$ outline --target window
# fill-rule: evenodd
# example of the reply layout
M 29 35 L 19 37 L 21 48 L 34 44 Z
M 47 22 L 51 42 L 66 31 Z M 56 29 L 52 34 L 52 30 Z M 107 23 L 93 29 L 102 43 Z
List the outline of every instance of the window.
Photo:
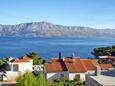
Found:
M 60 77 L 64 77 L 64 74 L 60 74 Z
M 74 81 L 80 81 L 80 74 L 76 74 L 78 75 L 75 75 Z
M 13 67 L 13 71 L 18 71 L 18 64 L 14 64 Z

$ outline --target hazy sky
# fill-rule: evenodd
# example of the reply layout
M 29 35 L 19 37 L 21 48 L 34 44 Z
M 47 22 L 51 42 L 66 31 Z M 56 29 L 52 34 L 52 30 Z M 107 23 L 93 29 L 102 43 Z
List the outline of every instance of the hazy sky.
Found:
M 115 28 L 115 0 L 0 0 L 0 24 L 15 24 L 27 22 L 31 22 L 46 21 L 56 24 L 68 25 L 81 26 L 87 26 L 97 28 Z

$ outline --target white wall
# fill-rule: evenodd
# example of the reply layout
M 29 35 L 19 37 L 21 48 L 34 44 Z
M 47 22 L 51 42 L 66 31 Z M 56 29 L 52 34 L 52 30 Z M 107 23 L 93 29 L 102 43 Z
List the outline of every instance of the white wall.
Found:
M 63 76 L 65 77 L 69 79 L 69 80 L 73 80 L 74 79 L 76 75 L 80 75 L 80 80 L 85 81 L 85 73 L 74 73 L 62 72 L 50 73 L 45 72 L 44 74 L 45 74 L 47 79 L 50 80 L 57 79 L 61 77 L 61 74 L 65 75 Z
M 18 64 L 18 71 L 24 72 L 27 71 L 32 71 L 33 69 L 32 70 L 33 65 L 33 61 L 28 61 L 30 62 L 24 62 L 16 63 L 12 63 L 12 65 Z M 13 69 L 12 68 L 12 70 L 13 70 Z
M 76 75 L 80 75 L 80 80 L 85 81 L 85 73 L 69 73 L 69 80 L 73 80 L 74 79 Z
M 68 72 L 57 72 L 55 73 L 46 73 L 46 78 L 49 80 L 57 79 L 63 76 L 62 75 L 63 73 L 64 77 L 68 78 L 69 77 L 68 74 L 69 76 Z
M 32 66 L 30 62 L 26 62 L 24 63 L 20 63 L 19 66 L 19 71 L 32 71 Z
M 92 74 L 95 73 L 95 70 L 91 70 L 93 71 L 87 71 L 88 74 Z
M 6 75 L 7 81 L 12 82 L 12 81 L 16 81 L 16 79 L 19 75 L 19 73 L 18 72 L 8 71 L 7 70 Z

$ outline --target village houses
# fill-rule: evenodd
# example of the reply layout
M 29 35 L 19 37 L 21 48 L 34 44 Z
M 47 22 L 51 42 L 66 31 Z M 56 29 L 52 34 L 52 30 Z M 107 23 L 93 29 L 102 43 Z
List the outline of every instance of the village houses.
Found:
M 104 71 L 110 70 L 114 67 L 110 64 L 99 64 L 96 59 L 82 59 L 79 57 L 67 57 L 59 58 L 61 57 L 57 58 L 51 58 L 51 62 L 46 63 L 43 65 L 35 65 L 34 67 L 33 63 L 33 59 L 32 59 L 25 55 L 26 56 L 23 56 L 17 59 L 11 58 L 9 60 L 7 63 L 8 63 L 6 70 L 5 76 L 2 77 L 3 81 L 8 82 L 15 82 L 17 77 L 22 74 L 26 72 L 26 71 L 30 71 L 32 72 L 37 70 L 39 73 L 39 71 L 41 72 L 42 71 L 45 76 L 47 80 L 54 80 L 58 79 L 62 77 L 64 77 L 70 80 L 74 80 L 76 76 L 77 77 L 80 78 L 81 81 L 85 81 L 86 80 L 86 76 L 95 75 L 95 71 L 97 66 L 99 66 L 103 72 Z M 37 68 L 39 67 L 40 69 Z
M 44 66 L 44 73 L 46 77 L 48 80 L 52 80 L 57 79 L 61 77 L 65 77 L 69 79 L 69 80 L 73 80 L 75 77 L 79 77 L 81 79 L 79 80 L 85 81 L 85 77 L 90 75 L 94 75 L 95 73 L 96 66 L 100 66 L 102 70 L 105 69 L 103 70 L 108 70 L 112 68 L 113 68 L 111 64 L 98 64 L 97 60 L 85 59 L 81 59 L 78 57 L 67 57 L 63 58 L 52 58 L 50 63 L 46 63 Z

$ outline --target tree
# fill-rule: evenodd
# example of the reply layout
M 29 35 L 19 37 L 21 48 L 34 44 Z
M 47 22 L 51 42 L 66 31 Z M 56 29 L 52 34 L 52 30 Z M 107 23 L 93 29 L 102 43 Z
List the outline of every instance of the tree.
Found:
M 43 74 L 38 75 L 40 76 L 35 76 L 30 72 L 26 72 L 26 73 L 22 75 L 17 78 L 17 82 L 16 86 L 51 86 L 51 83 L 47 81 L 43 75 Z
M 1 67 L 4 63 L 1 59 L 0 61 L 0 65 Z
M 2 60 L 6 62 L 7 60 L 8 62 L 10 57 L 8 56 L 7 56 L 2 59 Z
M 27 56 L 31 58 L 32 60 L 33 58 L 33 65 L 37 65 L 42 64 L 46 61 L 44 60 L 40 57 L 39 58 L 38 54 L 33 51 L 33 52 L 28 53 Z
M 2 60 L 0 60 L 0 71 L 4 71 L 5 69 L 5 62 Z
M 103 47 L 95 48 L 94 47 L 93 52 L 90 53 L 93 54 L 97 59 L 98 57 L 99 56 L 107 56 L 105 55 L 110 56 L 112 56 L 110 55 L 115 56 L 115 46 L 106 46 L 108 47 Z

